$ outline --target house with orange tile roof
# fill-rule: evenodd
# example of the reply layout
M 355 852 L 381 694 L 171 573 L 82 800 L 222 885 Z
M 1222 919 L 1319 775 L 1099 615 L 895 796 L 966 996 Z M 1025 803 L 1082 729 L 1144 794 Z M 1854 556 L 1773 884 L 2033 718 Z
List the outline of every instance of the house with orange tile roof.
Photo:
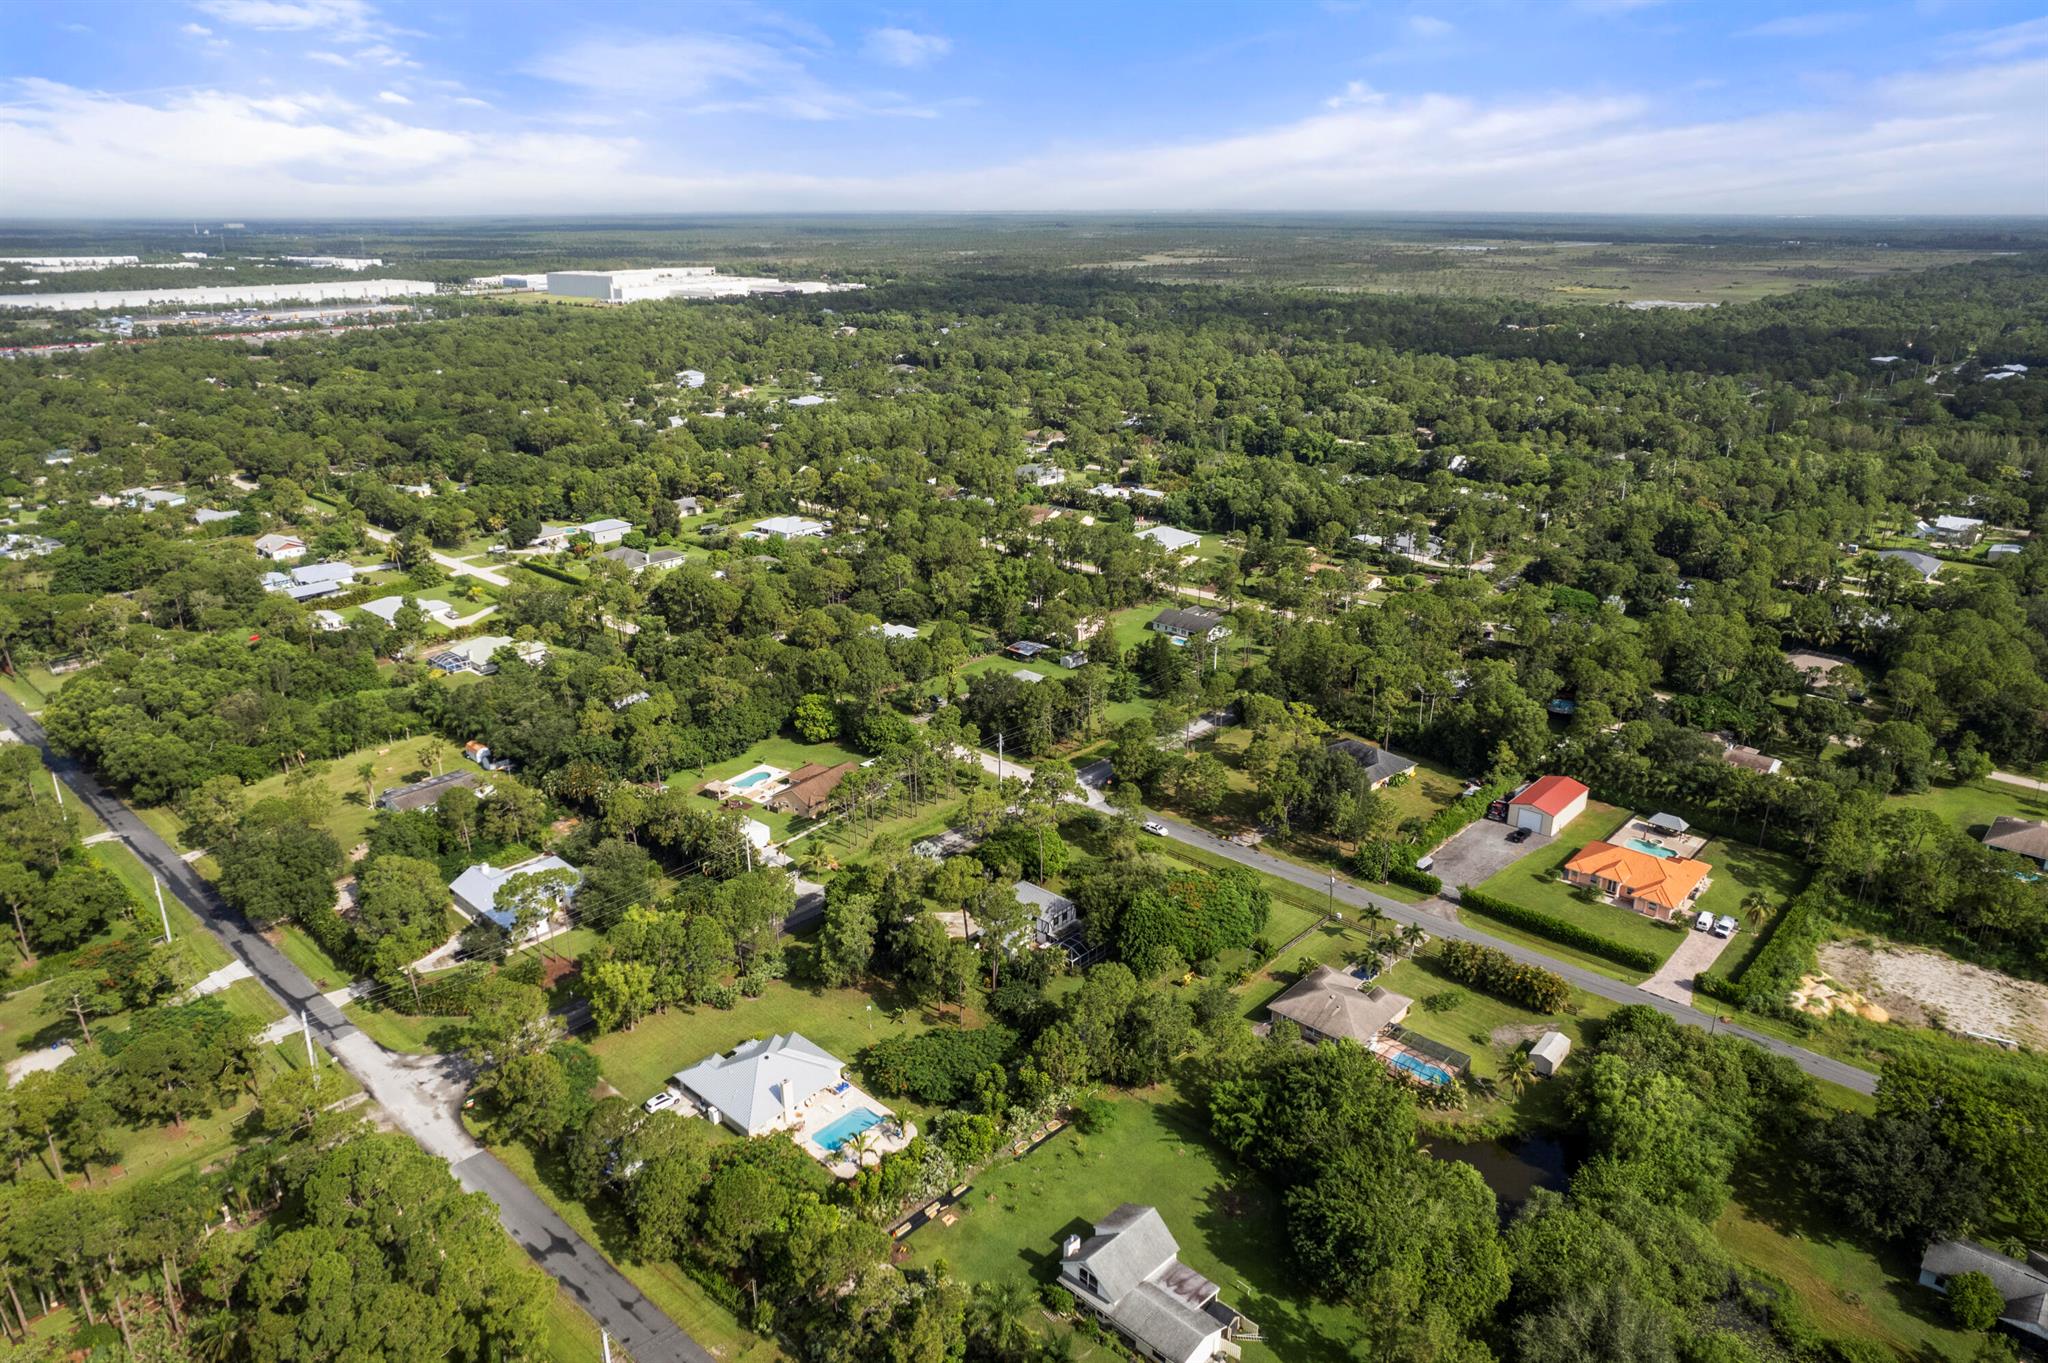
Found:
M 1695 859 L 1668 855 L 1661 856 L 1636 848 L 1597 841 L 1587 844 L 1564 865 L 1563 874 L 1569 883 L 1597 890 L 1618 904 L 1654 918 L 1668 921 L 1691 911 L 1699 895 L 1710 885 L 1711 865 Z

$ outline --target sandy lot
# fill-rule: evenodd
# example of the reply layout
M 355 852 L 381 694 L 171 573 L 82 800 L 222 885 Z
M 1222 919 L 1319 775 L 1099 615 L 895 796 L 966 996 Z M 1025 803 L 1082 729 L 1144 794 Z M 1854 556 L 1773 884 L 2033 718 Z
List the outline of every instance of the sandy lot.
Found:
M 1873 948 L 1835 941 L 1820 949 L 1820 964 L 1829 976 L 1876 1004 L 1902 1023 L 1929 1025 L 1937 1023 L 1948 1030 L 2013 1040 L 2034 1047 L 2048 1046 L 2048 985 L 2019 980 L 1933 952 L 1897 946 Z

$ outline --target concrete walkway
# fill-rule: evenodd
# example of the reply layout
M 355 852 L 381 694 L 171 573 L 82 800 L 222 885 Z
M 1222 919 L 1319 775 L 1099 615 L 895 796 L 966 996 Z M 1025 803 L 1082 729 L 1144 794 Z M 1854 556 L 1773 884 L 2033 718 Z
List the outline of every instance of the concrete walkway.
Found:
M 235 960 L 209 974 L 186 989 L 180 997 L 187 1001 L 222 991 L 238 980 L 253 978 L 253 972 L 246 961 Z
M 2017 774 L 1994 770 L 1990 775 L 1990 779 L 2003 783 L 2042 792 L 2048 792 L 2048 781 L 2046 781 Z
M 446 555 L 436 551 L 430 551 L 433 561 L 454 576 L 472 576 L 496 586 L 511 586 L 510 580 L 494 570 L 473 565 L 465 560 Z M 391 532 L 365 526 L 365 535 L 378 542 L 386 544 L 394 542 L 397 537 Z
M 1641 990 L 1690 1007 L 1694 1002 L 1694 986 L 1698 975 L 1712 967 L 1734 939 L 1688 928 L 1686 940 L 1679 945 L 1656 972 L 1639 986 Z

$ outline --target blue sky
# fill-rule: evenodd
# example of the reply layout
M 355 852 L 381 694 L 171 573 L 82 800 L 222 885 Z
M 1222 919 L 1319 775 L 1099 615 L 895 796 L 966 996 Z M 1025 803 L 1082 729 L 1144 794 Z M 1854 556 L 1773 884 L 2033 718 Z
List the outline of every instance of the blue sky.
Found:
M 862 210 L 1424 210 L 1861 213 L 2048 213 L 2048 5 L 1926 0 L 1867 6 L 1556 0 L 1534 4 L 1373 3 L 1363 0 L 1249 4 L 378 4 L 371 0 L 152 0 L 151 4 L 18 1 L 0 8 L 0 214 L 158 216 Z

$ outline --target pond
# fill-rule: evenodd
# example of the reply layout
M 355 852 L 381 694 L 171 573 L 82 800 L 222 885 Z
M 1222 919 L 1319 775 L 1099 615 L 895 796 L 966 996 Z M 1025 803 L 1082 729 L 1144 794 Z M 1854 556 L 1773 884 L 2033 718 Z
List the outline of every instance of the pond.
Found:
M 1565 1148 L 1559 1141 L 1543 1136 L 1526 1136 L 1493 1141 L 1459 1142 L 1444 1140 L 1426 1142 L 1423 1147 L 1436 1158 L 1461 1161 L 1477 1169 L 1498 1200 L 1504 1217 L 1520 1207 L 1537 1187 L 1561 1190 L 1567 1185 L 1570 1162 Z

